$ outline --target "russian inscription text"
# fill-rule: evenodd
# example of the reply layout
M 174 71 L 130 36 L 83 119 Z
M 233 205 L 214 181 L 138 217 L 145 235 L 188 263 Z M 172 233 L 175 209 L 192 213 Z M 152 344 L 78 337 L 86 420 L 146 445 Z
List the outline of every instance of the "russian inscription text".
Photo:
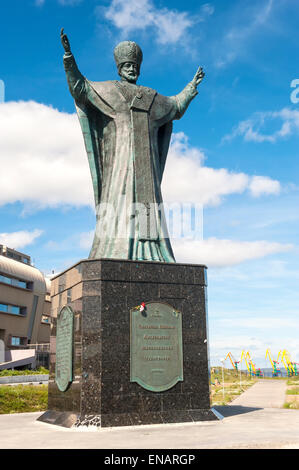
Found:
M 133 308 L 130 313 L 131 317 L 131 356 L 130 360 L 131 372 L 130 381 L 136 382 L 144 388 L 151 391 L 158 392 L 167 390 L 174 386 L 177 382 L 183 380 L 183 362 L 182 339 L 182 318 L 181 313 L 168 304 L 159 302 L 148 302 L 146 306 L 145 314 Z M 149 330 L 154 330 L 152 335 Z
M 70 307 L 63 307 L 57 318 L 56 348 L 55 381 L 60 391 L 65 392 L 73 380 L 73 337 L 74 313 Z

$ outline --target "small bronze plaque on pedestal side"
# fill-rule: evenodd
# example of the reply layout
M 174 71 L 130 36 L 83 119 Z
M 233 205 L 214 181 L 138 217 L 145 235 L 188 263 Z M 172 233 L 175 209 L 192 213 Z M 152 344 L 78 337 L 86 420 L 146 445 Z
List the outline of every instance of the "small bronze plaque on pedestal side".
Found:
M 57 320 L 56 345 L 56 358 L 55 381 L 60 391 L 65 392 L 73 380 L 73 345 L 74 315 L 73 310 L 69 307 L 63 307 L 58 315 Z
M 169 389 L 175 385 L 178 381 L 183 381 L 183 361 L 182 338 L 182 316 L 181 312 L 175 309 L 170 304 L 159 302 L 149 302 L 140 307 L 132 308 L 130 312 L 131 335 L 130 354 L 130 382 L 136 382 L 145 389 L 155 392 L 161 392 Z

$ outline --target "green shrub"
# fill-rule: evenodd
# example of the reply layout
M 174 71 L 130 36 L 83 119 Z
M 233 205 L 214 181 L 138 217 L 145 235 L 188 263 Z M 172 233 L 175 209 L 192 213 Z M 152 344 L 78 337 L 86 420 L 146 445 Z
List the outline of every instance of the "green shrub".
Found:
M 14 370 L 8 369 L 0 370 L 0 377 L 10 376 L 29 375 L 48 374 L 49 374 L 49 370 L 43 367 L 41 367 L 35 370 Z

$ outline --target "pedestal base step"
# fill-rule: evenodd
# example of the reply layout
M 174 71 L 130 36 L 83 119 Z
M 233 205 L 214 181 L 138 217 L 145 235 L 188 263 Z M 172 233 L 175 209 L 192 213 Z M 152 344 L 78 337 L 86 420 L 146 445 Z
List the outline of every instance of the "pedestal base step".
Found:
M 49 410 L 39 417 L 38 420 L 49 424 L 52 424 L 69 428 L 78 428 L 83 426 L 90 427 L 100 427 L 130 426 L 156 424 L 163 424 L 191 422 L 209 421 L 222 419 L 222 415 L 212 408 L 210 409 L 200 409 L 181 411 L 155 412 L 141 414 L 137 413 L 108 414 L 98 415 L 89 415 L 81 416 L 73 412 L 67 412 L 53 411 Z

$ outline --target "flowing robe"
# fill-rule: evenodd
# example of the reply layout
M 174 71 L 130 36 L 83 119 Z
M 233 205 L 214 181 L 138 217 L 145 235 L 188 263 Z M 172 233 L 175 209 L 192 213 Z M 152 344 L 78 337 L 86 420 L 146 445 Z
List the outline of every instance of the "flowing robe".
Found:
M 182 117 L 190 102 L 198 93 L 192 83 L 188 84 L 182 92 L 173 97 L 164 97 L 152 89 L 122 81 L 91 82 L 81 74 L 71 53 L 64 53 L 64 65 L 70 91 L 74 99 L 83 135 L 91 172 L 95 199 L 97 223 L 90 258 L 107 258 L 175 262 L 166 224 L 161 192 L 161 183 L 171 136 L 173 120 Z

